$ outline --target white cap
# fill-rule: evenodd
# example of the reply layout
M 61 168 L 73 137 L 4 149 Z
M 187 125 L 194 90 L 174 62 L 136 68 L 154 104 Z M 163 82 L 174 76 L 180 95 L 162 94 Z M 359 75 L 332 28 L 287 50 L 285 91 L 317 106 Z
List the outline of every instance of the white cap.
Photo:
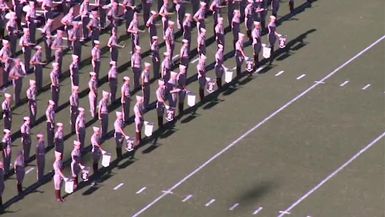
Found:
M 185 44 L 189 42 L 187 39 L 183 39 L 182 42 Z
M 82 107 L 79 107 L 78 110 L 80 112 L 84 112 L 86 110 Z
M 260 22 L 256 21 L 253 22 L 255 26 L 260 25 Z
M 5 39 L 2 39 L 2 43 L 5 44 L 9 44 L 9 41 Z
M 29 32 L 29 29 L 27 28 L 23 28 L 23 32 Z
M 158 13 L 157 12 L 153 10 L 152 9 L 150 13 L 153 15 Z
M 63 123 L 60 122 L 55 125 L 58 127 L 63 127 Z
M 55 105 L 55 102 L 52 100 L 50 100 L 48 101 L 49 105 Z
M 34 47 L 36 48 L 35 49 L 39 50 L 43 48 L 39 45 L 38 45 Z
M 61 152 L 55 151 L 55 158 L 61 158 L 62 154 Z
M 72 91 L 78 91 L 79 90 L 79 86 L 72 86 Z
M 144 100 L 143 96 L 137 95 L 136 96 L 136 101 L 143 101 Z
M 272 15 L 271 14 L 270 19 L 275 20 L 276 20 L 276 17 Z
M 7 93 L 5 93 L 4 96 L 6 98 L 11 98 L 13 96 L 11 94 Z
M 141 48 L 140 46 L 139 46 L 135 46 L 135 50 L 139 50 L 140 52 Z
M 180 64 L 179 66 L 179 70 L 180 68 L 182 70 L 188 68 L 184 65 Z
M 81 142 L 80 142 L 76 140 L 75 139 L 73 144 L 76 146 L 81 145 Z
M 164 80 L 160 79 L 159 78 L 158 83 L 159 86 L 164 85 Z
M 201 0 L 200 5 L 201 6 L 206 6 L 207 5 L 206 2 L 202 2 Z
M 171 55 L 167 52 L 164 52 L 163 54 L 164 56 L 168 56 Z
M 200 29 L 201 33 L 206 33 L 206 29 L 204 28 L 202 28 Z
M 122 112 L 116 111 L 116 116 L 118 117 L 122 117 L 123 113 Z
M 52 65 L 54 67 L 58 67 L 59 65 L 59 63 L 55 62 L 53 62 Z
M 100 131 L 100 128 L 98 127 L 94 127 L 96 126 L 92 127 L 93 131 L 96 132 Z
M 152 36 L 153 41 L 154 40 L 157 40 L 158 38 L 158 36 Z
M 128 81 L 131 79 L 127 76 L 125 76 L 124 75 L 123 80 Z
M 239 38 L 243 38 L 245 35 L 242 33 L 238 33 Z
M 191 16 L 191 14 L 189 13 L 185 13 L 185 17 Z
M 96 44 L 100 44 L 100 41 L 98 40 L 94 40 L 93 43 Z
M 199 59 L 204 59 L 204 60 L 208 58 L 206 56 L 202 54 L 203 55 L 200 55 Z
M 43 138 L 45 136 L 41 133 L 40 133 L 35 136 L 38 138 Z
M 170 26 L 174 26 L 175 24 L 176 23 L 170 20 L 168 22 L 169 27 Z
M 223 49 L 223 45 L 221 44 L 216 45 L 219 47 L 217 48 Z
M 110 95 L 110 93 L 108 92 L 103 90 L 102 93 L 103 96 L 106 97 Z
M 9 133 L 12 132 L 8 129 L 4 129 L 3 132 L 5 133 Z
M 96 74 L 97 73 L 93 72 L 88 73 L 91 75 L 89 76 L 96 76 Z
M 29 121 L 30 119 L 30 117 L 26 116 L 24 117 L 23 118 L 24 121 Z
M 77 55 L 72 54 L 72 59 L 79 59 L 79 56 Z
M 144 64 L 145 67 L 150 67 L 152 65 L 150 63 L 146 62 Z
M 116 65 L 116 61 L 110 61 L 111 66 L 112 65 Z

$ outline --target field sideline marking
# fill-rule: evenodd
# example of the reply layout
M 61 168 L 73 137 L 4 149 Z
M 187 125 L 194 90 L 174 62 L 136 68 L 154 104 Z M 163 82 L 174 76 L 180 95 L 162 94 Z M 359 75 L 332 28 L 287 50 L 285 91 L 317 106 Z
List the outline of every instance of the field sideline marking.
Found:
M 123 183 L 121 183 L 119 184 L 113 188 L 113 190 L 117 190 L 125 184 Z
M 192 198 L 192 195 L 190 195 L 192 194 L 188 195 L 181 201 L 184 202 L 185 202 Z
M 349 83 L 349 80 L 348 80 L 344 81 L 344 82 L 340 84 L 340 87 L 342 87 Z
M 295 79 L 299 80 L 306 76 L 306 74 L 303 74 L 299 76 Z M 324 82 L 322 80 L 319 82 Z
M 136 192 L 136 194 L 139 194 L 143 192 L 146 188 L 147 187 L 142 187 L 141 189 Z M 164 193 L 162 194 L 166 194 L 168 193 Z
M 328 181 L 336 175 L 347 166 L 351 163 L 362 154 L 365 152 L 375 144 L 381 139 L 385 136 L 385 130 L 383 133 L 376 138 L 363 148 L 347 161 L 328 176 L 324 179 L 318 184 L 300 198 L 287 208 L 284 212 L 289 212 L 304 200 L 317 190 Z M 278 217 L 281 217 L 285 214 L 281 213 Z
M 229 208 L 229 211 L 233 211 L 235 208 L 239 206 L 239 203 L 235 203 L 234 205 Z
M 314 84 L 295 97 L 278 109 L 264 119 L 235 140 L 213 156 L 198 167 L 179 181 L 168 190 L 172 191 L 182 184 L 205 167 L 210 163 L 220 156 L 235 145 L 241 140 L 247 136 L 266 122 L 275 116 L 297 100 L 301 98 L 310 91 L 319 85 L 319 83 L 314 83 Z M 364 49 L 328 74 L 323 78 L 319 81 L 323 82 L 332 76 L 347 65 L 356 59 L 385 38 L 385 35 L 381 37 Z M 160 200 L 167 195 L 163 193 L 151 202 L 141 209 L 132 215 L 132 217 L 136 217 L 138 216 L 147 210 Z
M 26 172 L 26 174 L 27 174 L 34 170 L 34 167 L 29 168 Z
M 204 205 L 207 207 L 208 207 L 217 200 L 213 199 L 212 199 Z
M 363 90 L 365 90 L 371 86 L 371 84 L 369 84 L 365 85 L 362 89 Z
M 283 71 L 281 71 L 277 73 L 276 72 L 275 77 L 279 76 L 285 72 Z
M 263 208 L 264 207 L 260 207 L 254 211 L 253 214 L 253 215 L 257 215 Z

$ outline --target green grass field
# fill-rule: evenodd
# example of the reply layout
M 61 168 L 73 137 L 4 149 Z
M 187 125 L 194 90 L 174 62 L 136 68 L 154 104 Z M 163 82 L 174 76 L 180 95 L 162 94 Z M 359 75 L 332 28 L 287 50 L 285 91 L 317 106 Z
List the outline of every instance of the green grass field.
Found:
M 313 2 L 312 7 L 305 7 L 294 16 L 285 16 L 277 31 L 288 35 L 288 49 L 280 53 L 272 65 L 264 67 L 259 74 L 233 82 L 223 91 L 209 96 L 210 100 L 198 105 L 178 120 L 174 127 L 162 132 L 155 132 L 154 136 L 145 140 L 145 144 L 136 151 L 134 159 L 125 158 L 115 163 L 102 175 L 100 184 L 92 187 L 87 183 L 78 191 L 65 197 L 65 202 L 59 205 L 54 198 L 53 182 L 49 180 L 42 185 L 36 186 L 35 168 L 25 176 L 24 187 L 30 192 L 22 198 L 16 197 L 16 183 L 14 175 L 7 179 L 3 200 L 7 207 L 2 215 L 23 217 L 40 216 L 95 216 L 202 217 L 242 216 L 345 217 L 384 217 L 384 211 L 384 97 L 384 52 L 385 44 L 383 40 L 371 47 L 364 54 L 356 55 L 384 36 L 384 1 L 374 0 L 367 4 L 357 0 L 343 1 L 322 0 Z M 57 115 L 57 121 L 68 123 L 68 132 L 70 78 L 61 81 L 62 87 L 59 106 L 63 107 Z M 87 84 L 90 61 L 85 60 L 80 71 L 80 89 L 83 95 L 79 102 L 88 111 Z M 120 79 L 126 75 L 133 76 L 126 62 L 130 60 L 129 52 L 125 49 L 119 52 Z M 13 129 L 18 129 L 23 116 L 29 113 L 26 106 L 15 108 Z M 44 117 L 44 111 L 50 95 L 49 89 L 38 96 L 39 104 L 38 117 Z M 69 159 L 75 135 L 68 135 L 65 144 L 65 159 Z M 103 56 L 101 77 L 107 76 L 109 53 L 107 49 Z M 208 44 L 208 65 L 214 62 L 216 42 Z M 52 149 L 46 154 L 47 172 L 51 171 L 54 156 Z M 102 145 L 115 156 L 115 141 L 111 138 Z M 230 32 L 226 36 L 226 53 L 232 53 L 232 36 Z M 32 133 L 45 132 L 45 122 L 42 118 L 40 123 L 32 129 Z M 148 37 L 146 32 L 140 40 L 143 51 L 149 50 Z M 91 43 L 87 43 L 82 52 L 82 60 L 90 57 Z M 88 130 L 86 142 L 89 142 L 93 124 L 87 111 Z M 156 112 L 152 110 L 145 114 L 145 120 L 156 121 Z M 212 17 L 206 20 L 208 38 L 212 36 Z M 286 0 L 282 4 L 279 14 L 283 16 L 289 13 Z M 20 149 L 22 143 L 19 138 L 13 142 L 13 153 Z M 151 103 L 155 100 L 156 81 L 151 84 Z M 115 117 L 114 110 L 121 107 L 113 106 L 110 115 L 110 131 Z M 230 57 L 224 64 L 229 68 L 235 67 L 234 57 Z M 197 94 L 199 84 L 195 81 L 187 86 Z M 194 76 L 196 63 L 190 63 L 188 75 Z M 124 130 L 134 137 L 134 127 L 131 123 Z M 104 78 L 99 91 L 110 89 Z M 105 34 L 101 37 L 102 47 L 106 45 L 109 35 Z M 48 73 L 51 66 L 46 67 L 45 85 L 49 83 Z M 358 152 L 371 145 L 362 155 L 354 157 Z M 175 55 L 179 53 L 180 41 L 178 37 Z M 66 53 L 65 62 L 69 63 L 71 53 Z M 246 50 L 250 57 L 253 51 L 249 45 Z M 126 44 L 130 46 L 130 39 L 121 37 Z M 36 166 L 34 161 L 28 165 L 27 170 Z M 214 70 L 209 71 L 208 76 L 214 78 Z M 87 154 L 84 158 L 91 163 L 91 156 Z M 64 171 L 69 177 L 70 173 L 68 165 Z M 192 48 L 196 48 L 196 40 L 192 40 Z M 301 5 L 305 1 L 296 1 L 296 6 Z M 123 24 L 119 30 L 123 36 L 124 30 Z M 69 64 L 63 64 L 66 71 Z M 144 60 L 150 61 L 148 54 Z

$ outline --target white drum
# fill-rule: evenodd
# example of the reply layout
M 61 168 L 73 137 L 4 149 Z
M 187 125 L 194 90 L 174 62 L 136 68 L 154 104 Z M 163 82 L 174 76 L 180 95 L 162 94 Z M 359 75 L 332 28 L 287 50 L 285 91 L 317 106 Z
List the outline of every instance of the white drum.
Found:
M 209 78 L 207 81 L 207 83 L 206 88 L 209 93 L 211 93 L 215 91 L 216 83 L 216 82 Z
M 187 102 L 188 106 L 192 107 L 193 106 L 196 104 L 196 95 L 194 95 L 194 94 L 190 92 L 191 93 L 187 93 Z
M 65 181 L 65 192 L 69 194 L 73 193 L 74 187 L 74 181 L 72 179 L 68 179 L 70 180 Z
M 154 126 L 154 124 L 147 121 L 144 121 L 144 127 L 145 129 L 144 134 L 148 137 L 150 137 L 152 134 Z
M 287 36 L 283 35 L 280 37 L 279 38 L 279 47 L 281 48 L 285 48 L 286 46 L 287 40 Z
M 134 140 L 127 136 L 125 139 L 126 139 L 126 144 L 127 142 L 126 147 L 126 151 L 130 152 L 134 150 Z
M 270 58 L 271 54 L 271 48 L 270 48 L 265 45 L 263 47 L 263 57 L 267 59 Z
M 102 159 L 102 163 L 101 163 L 103 167 L 108 167 L 110 165 L 111 155 L 112 154 L 106 153 L 104 155 L 103 153 Z
M 27 13 L 29 11 L 31 7 L 28 5 L 26 5 L 22 8 L 23 12 Z
M 233 72 L 231 71 L 225 70 L 225 81 L 226 83 L 230 83 L 232 81 L 233 77 Z
M 170 122 L 171 121 L 173 121 L 175 116 L 175 108 L 170 107 L 170 109 L 169 107 L 166 111 L 166 115 L 165 119 Z

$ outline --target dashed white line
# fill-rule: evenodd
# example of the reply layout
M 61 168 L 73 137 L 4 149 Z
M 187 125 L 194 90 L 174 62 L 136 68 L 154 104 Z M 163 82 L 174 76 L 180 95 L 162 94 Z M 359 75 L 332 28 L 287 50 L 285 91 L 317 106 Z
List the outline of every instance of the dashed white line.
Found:
M 206 203 L 205 206 L 207 207 L 214 203 L 216 200 L 214 199 L 212 199 Z
M 195 59 L 190 62 L 193 63 L 194 63 L 198 61 L 200 59 L 198 58 Z
M 34 167 L 29 168 L 26 172 L 26 174 L 27 174 L 34 170 Z
M 306 74 L 303 74 L 299 76 L 295 79 L 299 80 L 306 76 Z
M 172 60 L 174 60 L 179 57 L 179 54 L 178 54 L 174 56 L 173 56 Z
M 232 142 L 218 152 L 188 174 L 168 189 L 172 191 L 177 188 L 203 169 L 208 165 L 230 149 L 239 143 L 243 139 L 271 119 L 295 102 L 300 99 L 320 84 L 315 83 L 277 109 L 254 126 Z M 385 35 L 384 35 L 378 39 L 346 61 L 333 70 L 323 77 L 320 81 L 324 81 L 328 79 L 334 75 L 343 68 L 352 62 L 365 53 L 370 49 L 385 39 Z M 149 209 L 167 195 L 163 193 L 154 199 L 142 208 L 135 212 L 131 217 L 136 217 L 140 215 Z
M 261 210 L 262 212 L 263 207 L 260 207 L 254 211 L 253 214 L 253 215 L 257 215 Z
M 349 80 L 347 80 L 345 81 L 338 86 L 342 87 L 349 83 Z
M 119 184 L 113 188 L 113 190 L 117 190 L 125 184 L 123 183 L 121 183 Z
M 365 152 L 385 136 L 385 130 L 384 132 L 364 147 L 352 157 L 342 165 L 324 179 L 314 187 L 306 193 L 300 198 L 287 208 L 284 212 L 288 212 L 290 211 L 316 191 L 323 185 L 336 175 L 351 163 L 357 158 Z M 281 217 L 286 214 L 281 213 L 278 217 Z
M 276 76 L 277 77 L 284 73 L 284 71 L 280 71 L 274 75 Z
M 186 202 L 194 196 L 190 195 L 192 194 L 188 195 L 182 200 L 182 202 Z
M 142 187 L 141 189 L 136 192 L 136 194 L 139 194 L 143 192 L 146 188 L 147 187 Z
M 258 73 L 263 70 L 266 66 L 262 66 L 258 68 L 255 73 Z
M 233 211 L 235 208 L 239 206 L 239 203 L 236 203 L 230 207 L 229 210 L 229 211 Z
M 365 90 L 371 86 L 371 84 L 369 84 L 365 85 L 362 89 L 363 90 Z

